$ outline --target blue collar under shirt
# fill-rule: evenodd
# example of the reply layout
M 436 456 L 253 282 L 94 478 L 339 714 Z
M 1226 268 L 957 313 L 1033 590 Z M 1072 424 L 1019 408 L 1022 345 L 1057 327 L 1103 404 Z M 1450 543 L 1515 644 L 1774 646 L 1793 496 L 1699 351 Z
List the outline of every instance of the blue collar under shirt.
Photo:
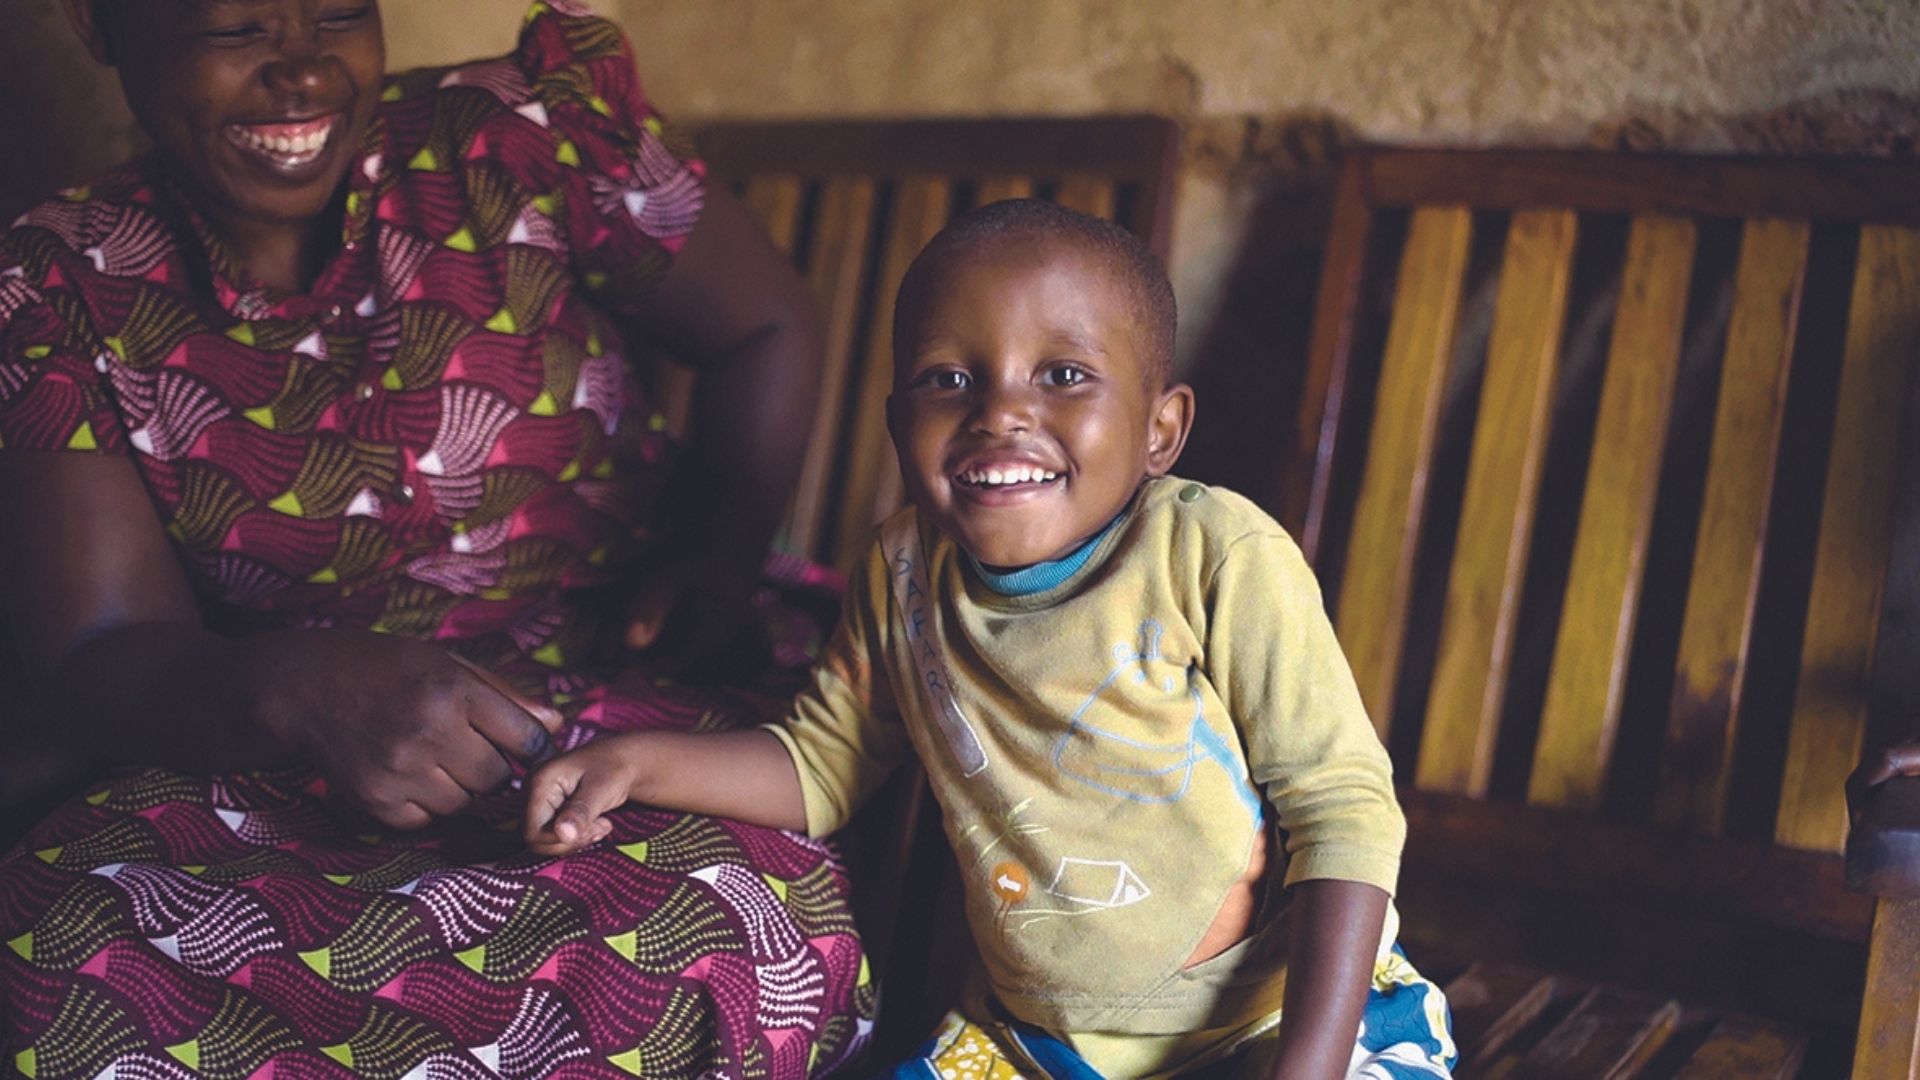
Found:
M 1060 585 L 1084 567 L 1101 541 L 1116 528 L 1128 513 L 1124 508 L 1102 529 L 1071 552 L 1060 558 L 1005 572 L 993 571 L 968 555 L 968 561 L 982 582 L 994 592 L 1007 597 L 1021 597 L 1040 593 Z

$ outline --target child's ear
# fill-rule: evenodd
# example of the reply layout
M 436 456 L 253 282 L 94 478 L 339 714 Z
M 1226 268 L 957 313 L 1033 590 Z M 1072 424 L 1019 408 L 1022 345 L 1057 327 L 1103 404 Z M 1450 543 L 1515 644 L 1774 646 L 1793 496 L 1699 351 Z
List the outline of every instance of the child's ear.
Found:
M 1163 476 L 1171 470 L 1182 452 L 1192 426 L 1195 405 L 1193 392 L 1187 384 L 1175 383 L 1163 391 L 1149 423 L 1146 464 L 1146 475 Z

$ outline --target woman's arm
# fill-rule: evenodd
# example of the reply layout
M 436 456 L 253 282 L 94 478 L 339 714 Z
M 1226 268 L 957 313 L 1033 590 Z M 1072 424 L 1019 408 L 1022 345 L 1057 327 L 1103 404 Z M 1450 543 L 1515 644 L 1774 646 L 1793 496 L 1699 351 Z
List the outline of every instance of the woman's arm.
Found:
M 680 463 L 669 495 L 678 524 L 663 564 L 643 586 L 629 640 L 636 647 L 658 646 L 685 661 L 724 645 L 744 619 L 746 601 L 796 481 L 810 431 L 822 363 L 822 342 L 812 297 L 787 260 L 767 240 L 736 200 L 719 189 L 709 189 L 701 217 L 664 278 L 636 303 L 638 330 L 699 367 L 690 447 Z M 660 636 L 678 608 L 676 633 L 667 641 Z
M 1290 944 L 1275 1076 L 1287 1080 L 1334 1080 L 1347 1074 L 1368 995 L 1389 899 L 1387 893 L 1373 885 L 1335 880 L 1309 880 L 1294 886 L 1290 909 Z
M 358 631 L 286 631 L 233 640 L 209 631 L 133 464 L 118 456 L 8 451 L 0 463 L 0 585 L 30 677 L 48 708 L 46 725 L 17 736 L 115 762 L 163 764 L 198 773 L 308 761 L 346 802 L 393 827 L 418 827 L 508 779 L 508 758 L 536 761 L 548 752 L 548 728 L 560 722 L 553 709 L 518 700 L 502 684 L 430 644 Z

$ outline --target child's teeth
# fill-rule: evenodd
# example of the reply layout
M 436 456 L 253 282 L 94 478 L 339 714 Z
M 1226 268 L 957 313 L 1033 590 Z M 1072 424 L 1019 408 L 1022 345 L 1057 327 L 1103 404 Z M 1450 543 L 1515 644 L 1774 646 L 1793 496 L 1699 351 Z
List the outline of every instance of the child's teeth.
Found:
M 1003 473 L 997 469 L 989 469 L 986 476 L 987 483 L 997 485 L 1003 482 Z

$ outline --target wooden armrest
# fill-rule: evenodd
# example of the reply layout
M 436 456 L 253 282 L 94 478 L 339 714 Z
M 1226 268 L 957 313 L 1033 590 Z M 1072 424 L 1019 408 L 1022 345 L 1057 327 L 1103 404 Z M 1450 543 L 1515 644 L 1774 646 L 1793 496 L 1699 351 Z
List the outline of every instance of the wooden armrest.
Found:
M 1888 898 L 1920 898 L 1920 777 L 1900 777 L 1872 789 L 1865 808 L 1849 834 L 1846 850 L 1846 872 L 1850 888 Z

